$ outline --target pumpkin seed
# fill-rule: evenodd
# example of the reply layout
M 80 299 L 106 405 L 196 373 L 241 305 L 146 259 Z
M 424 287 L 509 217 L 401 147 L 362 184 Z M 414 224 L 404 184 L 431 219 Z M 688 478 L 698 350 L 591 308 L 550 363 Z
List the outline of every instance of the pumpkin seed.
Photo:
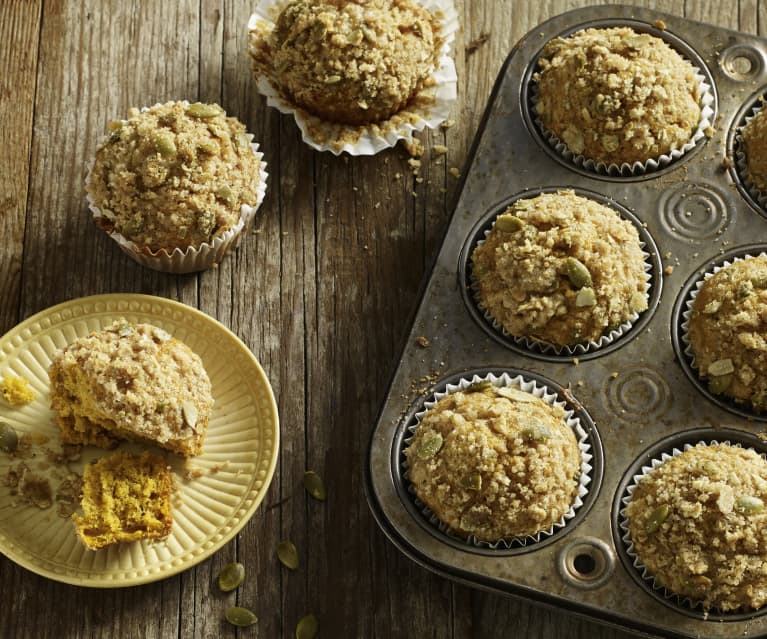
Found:
M 707 370 L 708 374 L 714 377 L 731 374 L 734 372 L 734 367 L 731 359 L 727 358 L 728 359 L 721 359 L 713 362 L 709 365 Z
M 670 509 L 669 504 L 663 504 L 652 511 L 645 524 L 645 532 L 648 534 L 652 534 L 657 531 L 669 515 Z
M 418 458 L 425 460 L 434 457 L 440 450 L 443 444 L 443 436 L 439 433 L 433 433 L 435 434 L 425 436 L 421 442 L 416 452 Z
M 177 152 L 176 146 L 172 136 L 166 133 L 158 133 L 154 139 L 154 143 L 157 150 L 163 157 L 174 157 Z
M 326 499 L 326 489 L 322 479 L 314 470 L 305 472 L 303 480 L 306 491 L 313 497 L 318 500 L 323 501 Z
M 314 639 L 317 635 L 319 627 L 318 621 L 315 615 L 309 614 L 300 619 L 297 625 L 295 635 L 297 639 Z
M 735 510 L 742 514 L 755 514 L 761 512 L 764 508 L 764 503 L 762 499 L 752 496 L 741 496 L 737 498 L 735 505 Z
M 230 206 L 234 205 L 236 201 L 234 194 L 230 188 L 226 185 L 222 185 L 217 191 L 217 197 L 222 200 L 226 202 Z
M 240 132 L 235 136 L 235 141 L 237 148 L 240 153 L 244 152 L 246 150 L 250 150 L 250 141 L 248 137 L 245 133 Z
M 257 622 L 258 620 L 255 614 L 251 611 L 245 608 L 236 606 L 232 606 L 226 610 L 226 618 L 228 622 L 236 626 L 242 627 L 249 626 Z
M 223 109 L 219 106 L 215 104 L 209 104 L 197 102 L 190 105 L 186 110 L 186 114 L 192 117 L 204 119 L 212 118 L 217 116 L 223 114 Z
M 283 565 L 292 570 L 299 568 L 299 559 L 296 547 L 292 542 L 286 540 L 279 543 L 277 553 L 279 559 Z
M 500 232 L 515 232 L 520 230 L 524 226 L 524 222 L 518 217 L 509 213 L 502 214 L 496 219 L 495 226 Z
M 211 155 L 216 153 L 219 149 L 218 144 L 214 140 L 208 139 L 203 139 L 197 142 L 197 148 L 206 153 Z
M 228 592 L 234 590 L 243 583 L 245 575 L 245 569 L 243 564 L 234 562 L 224 566 L 218 576 L 218 584 L 221 591 Z
M 572 257 L 568 257 L 566 261 L 567 275 L 568 278 L 575 287 L 579 288 L 592 286 L 592 277 L 587 267 L 580 261 L 576 258 Z
M 481 392 L 485 390 L 494 386 L 492 382 L 488 380 L 483 380 L 485 381 L 476 382 L 472 384 L 465 389 L 464 393 L 472 393 Z
M 194 403 L 188 400 L 184 400 L 181 404 L 182 413 L 184 421 L 195 433 L 196 431 L 196 426 L 198 419 L 198 411 Z
M 589 287 L 583 287 L 578 291 L 575 302 L 576 307 L 583 307 L 594 306 L 596 303 L 596 296 L 593 288 Z
M 325 78 L 324 81 L 325 84 L 334 84 L 340 82 L 342 78 L 341 77 L 340 75 L 330 75 Z
M 715 395 L 721 394 L 727 391 L 733 379 L 733 374 L 727 374 L 713 377 L 709 380 L 708 387 L 709 392 Z
M 462 477 L 461 482 L 462 487 L 468 490 L 473 490 L 477 491 L 481 490 L 482 484 L 482 478 L 481 474 L 477 471 L 475 471 L 466 476 Z
M 14 428 L 7 423 L 0 421 L 0 450 L 1 450 L 7 453 L 11 453 L 15 452 L 18 446 L 18 436 Z
M 535 422 L 522 428 L 522 435 L 526 438 L 536 442 L 541 442 L 551 438 L 553 434 L 552 430 L 545 424 L 539 422 Z
M 535 403 L 537 400 L 536 396 L 532 394 L 515 388 L 507 387 L 497 387 L 495 391 L 497 395 L 501 396 L 512 401 L 523 403 Z

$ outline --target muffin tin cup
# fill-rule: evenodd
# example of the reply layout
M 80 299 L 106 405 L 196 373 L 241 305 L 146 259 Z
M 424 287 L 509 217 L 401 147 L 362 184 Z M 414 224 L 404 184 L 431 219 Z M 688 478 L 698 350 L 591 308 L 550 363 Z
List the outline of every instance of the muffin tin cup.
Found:
M 459 268 L 460 278 L 463 283 L 464 298 L 470 310 L 482 327 L 508 346 L 520 350 L 533 357 L 556 360 L 588 359 L 609 352 L 631 336 L 635 335 L 650 318 L 659 301 L 662 277 L 657 248 L 652 238 L 640 221 L 626 209 L 601 195 L 581 189 L 567 188 L 580 196 L 593 200 L 613 210 L 623 219 L 631 222 L 638 232 L 645 263 L 647 309 L 641 313 L 634 313 L 631 318 L 612 328 L 596 340 L 570 345 L 558 345 L 535 340 L 528 337 L 512 335 L 498 322 L 481 302 L 478 282 L 472 273 L 471 256 L 475 248 L 483 243 L 493 227 L 497 216 L 516 201 L 535 197 L 543 193 L 555 193 L 565 188 L 550 187 L 543 189 L 533 189 L 516 195 L 493 207 L 471 232 L 462 252 Z
M 601 474 L 601 449 L 597 440 L 596 446 L 591 443 L 597 436 L 593 423 L 577 401 L 566 390 L 553 391 L 556 385 L 552 382 L 523 371 L 484 372 L 478 371 L 471 374 L 460 375 L 436 384 L 441 389 L 433 392 L 416 407 L 416 412 L 405 423 L 401 437 L 393 455 L 394 471 L 400 479 L 400 495 L 413 512 L 414 517 L 433 534 L 447 542 L 467 550 L 505 554 L 523 552 L 566 529 L 568 525 L 582 510 L 585 515 L 584 504 L 590 504 L 596 495 Z M 489 381 L 496 386 L 516 388 L 532 394 L 551 406 L 558 405 L 566 410 L 565 423 L 574 432 L 581 455 L 581 464 L 577 492 L 569 509 L 560 519 L 547 529 L 531 535 L 499 539 L 491 542 L 481 540 L 473 536 L 463 537 L 452 532 L 416 495 L 408 475 L 409 467 L 405 453 L 425 414 L 440 400 L 453 393 L 464 390 L 474 384 Z
M 590 28 L 629 27 L 636 31 L 652 35 L 664 41 L 692 65 L 699 86 L 700 98 L 698 103 L 701 111 L 700 119 L 696 128 L 687 143 L 655 158 L 651 158 L 643 162 L 625 163 L 621 164 L 597 162 L 580 154 L 575 153 L 557 136 L 552 132 L 547 130 L 537 114 L 536 104 L 538 95 L 538 84 L 532 77 L 537 67 L 538 55 L 534 60 L 526 77 L 524 93 L 527 97 L 528 118 L 533 122 L 535 131 L 554 152 L 560 160 L 570 164 L 585 172 L 608 176 L 635 179 L 660 170 L 675 162 L 704 142 L 713 126 L 716 101 L 711 78 L 704 64 L 684 42 L 666 31 L 645 23 L 628 20 L 608 20 L 579 25 L 555 37 L 565 38 L 579 31 Z
M 699 368 L 689 338 L 689 323 L 695 300 L 705 281 L 725 267 L 748 257 L 762 256 L 767 255 L 767 245 L 751 245 L 746 247 L 741 247 L 727 253 L 705 267 L 702 274 L 696 273 L 683 288 L 677 301 L 674 314 L 674 344 L 683 368 L 688 377 L 701 393 L 714 403 L 728 411 L 752 420 L 767 421 L 767 414 L 758 412 L 750 408 L 748 404 L 738 401 L 724 394 L 716 395 L 710 392 L 705 381 L 699 374 Z
M 717 609 L 704 609 L 701 602 L 672 592 L 657 582 L 650 569 L 645 566 L 636 554 L 631 537 L 626 510 L 638 482 L 647 475 L 671 459 L 695 447 L 722 444 L 755 449 L 762 457 L 766 457 L 767 445 L 755 436 L 744 432 L 732 430 L 720 430 L 715 433 L 699 429 L 669 437 L 659 442 L 639 458 L 626 474 L 621 488 L 616 495 L 614 505 L 613 527 L 616 538 L 621 540 L 621 558 L 632 576 L 642 588 L 657 600 L 685 615 L 709 621 L 742 621 L 767 613 L 767 606 L 757 610 L 722 611 Z
M 254 206 L 243 204 L 240 210 L 240 217 L 237 224 L 220 235 L 213 238 L 212 242 L 189 247 L 185 251 L 175 247 L 170 253 L 165 248 L 155 251 L 142 247 L 115 231 L 106 232 L 118 245 L 122 251 L 142 266 L 158 271 L 181 274 L 203 271 L 216 265 L 237 245 L 242 232 L 250 227 L 265 197 L 268 175 L 258 143 L 253 142 L 253 134 L 247 133 L 253 153 L 259 162 L 259 174 L 256 195 L 257 199 Z M 95 204 L 87 188 L 90 180 L 93 162 L 89 164 L 85 182 L 87 203 L 96 225 L 102 228 L 102 220 L 109 220 Z M 154 107 L 145 107 L 140 110 L 145 112 Z M 186 107 L 190 104 L 186 101 L 181 101 Z M 99 143 L 99 147 L 104 143 L 106 137 Z
M 748 164 L 743 133 L 745 127 L 764 107 L 764 89 L 748 103 L 745 114 L 736 125 L 734 140 L 734 155 L 737 180 L 743 191 L 746 198 L 753 207 L 763 215 L 767 215 L 767 192 L 760 190 L 752 181 L 749 175 Z
M 447 120 L 450 110 L 457 96 L 457 76 L 454 62 L 450 54 L 451 45 L 459 28 L 458 16 L 452 0 L 415 0 L 435 17 L 440 26 L 439 36 L 442 41 L 437 67 L 431 74 L 429 86 L 422 88 L 418 96 L 402 109 L 385 121 L 359 126 L 327 122 L 294 104 L 280 92 L 274 79 L 263 76 L 257 76 L 257 87 L 259 92 L 266 97 L 267 104 L 284 114 L 292 115 L 302 134 L 303 142 L 318 151 L 328 151 L 336 155 L 346 153 L 353 156 L 362 155 L 373 155 L 387 148 L 393 147 L 401 140 L 411 140 L 414 132 L 429 128 L 436 128 Z M 259 42 L 272 31 L 278 16 L 289 0 L 261 0 L 248 21 L 249 41 L 249 50 L 252 56 Z

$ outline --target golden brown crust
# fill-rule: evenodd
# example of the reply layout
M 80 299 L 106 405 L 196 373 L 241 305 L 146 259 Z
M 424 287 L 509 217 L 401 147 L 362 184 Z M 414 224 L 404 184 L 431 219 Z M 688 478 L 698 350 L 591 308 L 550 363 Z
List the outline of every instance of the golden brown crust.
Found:
M 700 89 L 693 67 L 661 39 L 623 27 L 580 31 L 567 38 L 556 38 L 546 45 L 539 60 L 540 70 L 535 76 L 539 92 L 535 108 L 545 128 L 564 142 L 572 152 L 599 163 L 614 164 L 644 162 L 681 147 L 689 141 L 700 120 Z
M 528 200 L 518 200 L 499 217 L 514 216 L 519 222 L 505 231 L 498 220 L 486 240 L 474 250 L 472 257 L 473 273 L 479 284 L 481 304 L 511 335 L 559 345 L 565 345 L 599 339 L 608 327 L 620 325 L 647 308 L 647 275 L 637 229 L 632 224 L 607 207 L 569 191 L 543 194 Z M 571 279 L 568 268 L 573 258 L 585 266 L 592 283 L 584 285 Z
M 688 336 L 700 377 L 709 383 L 710 389 L 716 394 L 722 393 L 739 401 L 745 402 L 757 411 L 767 411 L 767 300 L 767 256 L 755 256 L 733 262 L 705 280 L 696 297 L 690 317 Z
M 131 324 L 121 319 L 106 329 L 92 333 L 75 341 L 54 355 L 50 369 L 52 407 L 65 442 L 111 448 L 123 439 L 145 441 L 184 455 L 198 455 L 201 451 L 213 403 L 210 382 L 199 357 L 180 341 L 173 338 L 164 331 L 148 324 Z
M 489 541 L 535 534 L 548 529 L 570 509 L 577 492 L 581 461 L 581 454 L 573 432 L 565 422 L 563 410 L 519 389 L 493 387 L 474 392 L 455 392 L 444 398 L 426 412 L 406 452 L 410 479 L 417 495 L 449 528 L 459 534 Z
M 698 446 L 675 457 L 649 473 L 638 482 L 627 509 L 628 525 L 637 556 L 659 583 L 676 594 L 701 603 L 705 609 L 715 608 L 723 611 L 762 607 L 767 600 L 767 515 L 767 462 L 755 452 L 724 444 L 708 446 Z

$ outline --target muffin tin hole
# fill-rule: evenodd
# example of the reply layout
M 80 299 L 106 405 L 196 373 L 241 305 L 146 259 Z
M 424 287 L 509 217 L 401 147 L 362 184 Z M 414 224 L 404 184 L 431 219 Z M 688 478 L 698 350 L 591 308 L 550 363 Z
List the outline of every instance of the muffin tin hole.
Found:
M 767 88 L 763 87 L 747 99 L 734 118 L 728 135 L 727 146 L 727 156 L 733 160 L 730 167 L 730 173 L 740 194 L 752 208 L 763 217 L 767 217 L 767 194 L 759 190 L 749 179 L 747 167 L 745 146 L 742 133 L 743 129 L 751 118 L 763 108 L 763 102 L 767 94 Z
M 705 381 L 700 378 L 688 341 L 685 328 L 693 300 L 698 290 L 697 285 L 705 279 L 705 275 L 713 272 L 723 266 L 743 257 L 760 255 L 767 252 L 767 245 L 750 245 L 738 248 L 719 256 L 696 269 L 681 289 L 672 312 L 672 341 L 677 360 L 690 381 L 700 393 L 713 403 L 727 411 L 748 419 L 763 422 L 767 421 L 767 414 L 757 412 L 744 403 L 740 403 L 722 394 L 718 395 L 711 393 Z
M 642 568 L 636 565 L 628 551 L 630 540 L 628 531 L 622 524 L 624 517 L 621 513 L 630 497 L 629 488 L 636 483 L 636 477 L 643 474 L 643 468 L 651 464 L 651 460 L 659 460 L 665 455 L 673 456 L 675 451 L 684 451 L 687 446 L 694 446 L 702 442 L 706 444 L 725 443 L 753 449 L 763 457 L 767 457 L 767 443 L 751 433 L 732 429 L 695 429 L 669 436 L 658 441 L 639 455 L 626 471 L 619 483 L 613 499 L 611 521 L 613 535 L 620 560 L 629 575 L 643 590 L 660 603 L 689 617 L 709 621 L 742 621 L 764 615 L 767 611 L 767 605 L 760 609 L 743 612 L 723 612 L 716 610 L 704 610 L 702 606 L 693 604 L 688 598 L 676 595 L 655 584 L 651 576 L 644 574 Z
M 551 380 L 531 372 L 514 369 L 476 369 L 447 377 L 438 382 L 432 392 L 422 396 L 413 404 L 398 428 L 393 441 L 391 462 L 393 479 L 400 499 L 411 516 L 423 529 L 445 544 L 461 550 L 483 555 L 500 556 L 521 554 L 543 547 L 561 538 L 584 518 L 596 500 L 603 476 L 603 454 L 601 441 L 593 421 L 588 413 L 567 389 Z M 405 452 L 419 422 L 418 415 L 427 409 L 427 405 L 460 388 L 463 381 L 474 382 L 489 380 L 497 385 L 515 387 L 542 397 L 545 401 L 560 404 L 567 413 L 567 421 L 572 425 L 582 453 L 581 478 L 574 512 L 564 516 L 564 523 L 555 524 L 552 530 L 528 537 L 503 539 L 495 542 L 486 542 L 453 534 L 417 497 L 407 475 L 407 460 Z
M 662 271 L 659 253 L 654 240 L 640 220 L 627 209 L 605 196 L 583 189 L 567 187 L 577 195 L 593 200 L 616 211 L 622 218 L 628 220 L 637 230 L 645 257 L 645 270 L 649 278 L 648 307 L 637 319 L 626 326 L 602 337 L 599 343 L 588 342 L 567 346 L 559 346 L 511 336 L 502 326 L 487 315 L 479 305 L 476 282 L 472 271 L 471 256 L 478 243 L 484 240 L 496 217 L 517 200 L 532 198 L 543 193 L 554 193 L 566 187 L 548 187 L 541 189 L 533 189 L 514 195 L 494 206 L 471 230 L 459 256 L 458 272 L 462 295 L 467 308 L 473 319 L 489 336 L 509 349 L 532 358 L 556 362 L 571 362 L 574 357 L 585 360 L 601 356 L 616 350 L 638 334 L 647 325 L 659 303 L 662 286 Z
M 719 64 L 723 72 L 732 79 L 738 81 L 748 81 L 760 75 L 764 70 L 765 65 L 763 55 L 759 50 L 747 45 L 738 44 L 725 49 L 720 55 L 719 60 Z
M 595 588 L 602 585 L 613 574 L 615 563 L 615 556 L 609 546 L 603 541 L 596 538 L 589 537 L 573 540 L 560 551 L 558 558 L 558 566 L 561 577 L 571 585 L 581 588 Z
M 660 29 L 649 23 L 627 19 L 604 19 L 582 23 L 561 32 L 549 39 L 564 38 L 584 29 L 601 28 L 628 27 L 639 33 L 645 33 L 662 40 L 693 65 L 701 78 L 701 86 L 707 95 L 701 102 L 701 121 L 686 151 L 677 157 L 665 156 L 645 162 L 643 167 L 640 163 L 607 166 L 573 154 L 562 142 L 555 138 L 550 141 L 541 129 L 534 107 L 536 88 L 532 77 L 538 69 L 538 61 L 543 51 L 543 47 L 533 56 L 522 77 L 521 107 L 523 119 L 526 126 L 546 154 L 569 169 L 585 176 L 610 181 L 637 181 L 651 179 L 675 169 L 681 163 L 686 161 L 702 148 L 708 139 L 704 132 L 708 125 L 716 121 L 717 109 L 716 85 L 706 64 L 694 49 L 679 37 L 665 29 Z

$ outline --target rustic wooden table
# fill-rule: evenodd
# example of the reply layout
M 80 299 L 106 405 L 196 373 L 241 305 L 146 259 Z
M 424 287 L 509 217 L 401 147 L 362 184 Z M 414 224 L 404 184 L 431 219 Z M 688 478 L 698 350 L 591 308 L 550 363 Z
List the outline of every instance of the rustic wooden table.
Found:
M 370 157 L 350 158 L 318 153 L 303 145 L 293 119 L 268 108 L 255 89 L 246 52 L 246 24 L 254 3 L 199 0 L 125 2 L 88 0 L 2 0 L 0 12 L 0 333 L 51 304 L 86 295 L 111 292 L 140 292 L 174 299 L 207 312 L 235 332 L 261 361 L 273 385 L 281 417 L 281 456 L 266 500 L 237 538 L 208 560 L 177 576 L 136 588 L 101 590 L 68 586 L 37 576 L 0 556 L 0 637 L 37 639 L 71 637 L 293 637 L 296 621 L 309 611 L 319 617 L 322 637 L 352 638 L 447 637 L 627 637 L 632 636 L 574 616 L 468 588 L 436 576 L 402 556 L 375 526 L 364 497 L 363 476 L 368 439 L 426 276 L 462 185 L 449 169 L 464 166 L 497 72 L 514 43 L 535 25 L 560 12 L 591 3 L 575 1 L 456 0 L 462 26 L 453 50 L 460 82 L 452 129 L 419 135 L 427 148 L 418 182 L 412 177 L 403 146 Z M 84 199 L 83 176 L 107 122 L 133 107 L 180 98 L 218 102 L 244 122 L 262 146 L 271 176 L 258 225 L 218 268 L 197 275 L 172 276 L 143 269 L 120 252 L 92 223 Z M 767 6 L 757 0 L 691 2 L 668 0 L 638 4 L 751 33 L 764 26 Z M 222 566 L 235 559 L 245 563 L 249 576 L 236 595 L 220 594 L 214 580 Z M 257 626 L 237 632 L 223 620 L 223 610 L 235 600 L 258 614 Z M 325 504 L 308 499 L 300 484 L 306 468 L 321 472 L 329 489 Z M 289 537 L 299 549 L 302 569 L 289 573 L 278 563 L 275 552 L 279 541 Z M 440 160 L 429 151 L 437 143 L 449 148 Z

